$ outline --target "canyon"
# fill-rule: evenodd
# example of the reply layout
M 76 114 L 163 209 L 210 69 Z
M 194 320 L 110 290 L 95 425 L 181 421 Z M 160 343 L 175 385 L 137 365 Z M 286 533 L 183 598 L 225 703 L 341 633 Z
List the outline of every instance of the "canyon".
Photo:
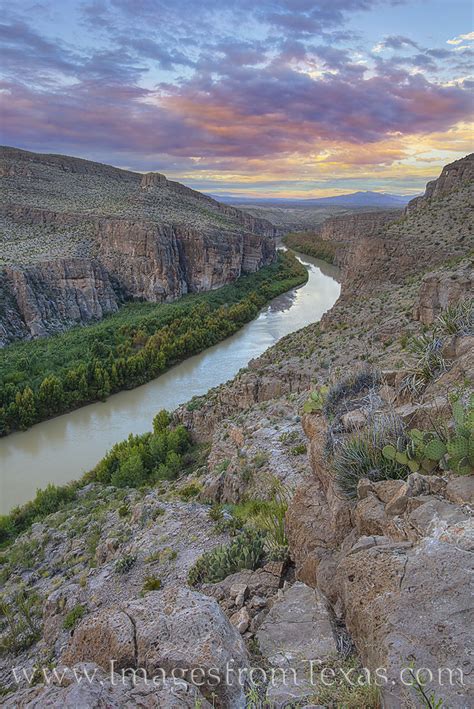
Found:
M 472 304 L 474 229 L 472 202 L 474 154 L 445 167 L 437 181 L 402 212 L 339 216 L 323 224 L 316 237 L 331 244 L 343 275 L 340 299 L 321 320 L 284 337 L 230 380 L 176 409 L 171 424 L 184 427 L 205 458 L 179 478 L 142 488 L 114 487 L 89 477 L 79 487 L 72 502 L 37 520 L 5 549 L 2 561 L 5 598 L 14 598 L 28 589 L 36 632 L 29 645 L 7 655 L 0 668 L 6 707 L 79 704 L 98 707 L 105 696 L 109 706 L 208 707 L 235 708 L 265 705 L 279 709 L 285 705 L 398 709 L 428 706 L 417 683 L 402 680 L 422 667 L 432 672 L 423 691 L 435 702 L 457 709 L 473 705 L 472 608 L 473 470 L 459 469 L 449 457 L 447 467 L 406 468 L 387 478 L 375 467 L 359 471 L 348 495 L 336 465 L 342 452 L 376 434 L 405 436 L 415 428 L 428 435 L 435 431 L 472 428 L 472 382 L 474 374 Z M 242 567 L 217 580 L 198 580 L 192 574 L 200 560 L 236 543 L 237 509 L 256 525 L 259 514 L 249 515 L 253 504 L 280 506 L 284 490 L 286 549 L 275 548 L 251 568 Z M 213 687 L 208 677 L 199 688 L 189 679 L 192 668 L 222 667 L 230 656 L 239 669 L 251 666 L 295 671 L 299 679 L 289 687 L 283 682 Z M 347 691 L 312 683 L 306 669 L 311 661 L 329 672 L 385 669 L 386 681 L 376 688 L 358 686 Z M 16 666 L 30 670 L 47 662 L 66 668 L 63 680 L 16 686 L 9 675 L 13 657 Z M 165 667 L 166 677 L 155 691 L 141 679 L 118 684 L 108 672 L 110 657 L 119 659 L 116 669 Z M 78 685 L 71 673 L 95 669 L 102 683 Z M 170 666 L 189 668 L 178 690 L 172 687 Z M 454 671 L 453 682 L 438 682 L 436 672 L 442 667 Z
M 140 174 L 66 156 L 37 154 L 6 147 L 0 151 L 0 177 L 4 199 L 0 213 L 0 242 L 3 250 L 0 259 L 0 346 L 16 340 L 43 336 L 96 320 L 117 311 L 122 303 L 133 300 L 164 302 L 174 300 L 185 294 L 218 288 L 273 261 L 275 257 L 275 228 L 270 223 L 218 202 L 157 173 Z

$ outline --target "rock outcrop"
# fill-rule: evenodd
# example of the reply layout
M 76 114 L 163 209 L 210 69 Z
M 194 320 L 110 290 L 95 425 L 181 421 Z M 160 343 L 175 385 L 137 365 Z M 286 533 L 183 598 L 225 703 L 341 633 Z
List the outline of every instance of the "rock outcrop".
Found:
M 251 273 L 272 262 L 275 256 L 274 229 L 270 223 L 213 200 L 158 173 L 142 175 L 70 157 L 41 155 L 5 147 L 1 157 L 4 204 L 2 208 L 2 259 L 0 263 L 0 301 L 3 306 L 0 316 L 0 346 L 19 338 L 37 337 L 62 330 L 72 325 L 98 319 L 117 310 L 122 302 L 135 299 L 156 302 L 173 300 L 188 292 L 198 292 L 221 287 L 245 273 Z
M 410 201 L 406 208 L 406 212 L 409 213 L 426 207 L 431 200 L 439 198 L 451 193 L 456 190 L 463 184 L 472 183 L 474 179 L 474 153 L 473 153 L 444 167 L 439 178 L 428 183 L 424 195 L 416 198 Z
M 474 695 L 470 678 L 472 674 L 472 642 L 468 629 L 472 612 L 470 600 L 472 596 L 471 577 L 465 570 L 471 568 L 474 527 L 469 509 L 465 507 L 472 495 L 472 485 L 453 475 L 449 479 L 412 473 L 407 480 L 360 481 L 355 503 L 343 498 L 325 453 L 327 423 L 321 415 L 306 415 L 303 424 L 309 440 L 312 475 L 293 498 L 288 513 L 288 536 L 298 578 L 322 592 L 345 623 L 366 668 L 384 668 L 387 678 L 382 687 L 383 706 L 395 709 L 410 705 L 409 662 L 432 673 L 428 680 L 449 706 L 461 708 L 469 705 Z M 444 685 L 438 671 L 452 672 L 452 682 Z
M 199 686 L 201 694 L 211 700 L 215 696 L 221 709 L 237 709 L 244 706 L 244 684 L 239 681 L 239 670 L 247 667 L 248 659 L 244 644 L 239 633 L 231 625 L 215 600 L 185 588 L 179 587 L 150 593 L 143 599 L 122 606 L 110 607 L 86 618 L 75 630 L 71 643 L 62 658 L 64 664 L 71 666 L 79 662 L 92 662 L 110 670 L 110 658 L 115 659 L 113 669 L 118 671 L 130 668 L 144 670 L 150 678 L 162 675 L 192 682 Z
M 350 257 L 350 247 L 365 237 L 372 237 L 380 233 L 384 226 L 401 218 L 403 210 L 379 210 L 375 211 L 359 212 L 329 218 L 322 224 L 317 233 L 324 241 L 328 241 L 336 247 L 335 258 L 337 265 L 344 266 Z
M 471 264 L 466 263 L 455 269 L 448 271 L 430 273 L 424 276 L 420 288 L 418 301 L 413 311 L 414 318 L 418 320 L 425 325 L 430 325 L 434 323 L 438 315 L 449 307 L 465 299 L 472 298 L 474 291 L 474 269 Z
M 140 676 L 132 677 L 104 670 L 93 663 L 79 663 L 71 667 L 59 666 L 55 674 L 47 673 L 47 683 L 41 680 L 33 686 L 21 689 L 13 697 L 1 703 L 7 709 L 42 709 L 47 706 L 51 709 L 78 708 L 136 709 L 135 707 L 169 709 L 196 709 L 197 705 L 203 709 L 210 709 L 211 705 L 194 686 L 182 680 L 165 679 L 161 681 L 148 681 Z

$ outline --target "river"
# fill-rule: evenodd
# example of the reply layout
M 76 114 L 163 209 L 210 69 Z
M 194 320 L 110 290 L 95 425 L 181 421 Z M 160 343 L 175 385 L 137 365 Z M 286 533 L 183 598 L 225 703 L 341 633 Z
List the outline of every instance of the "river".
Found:
M 76 479 L 93 467 L 113 444 L 127 437 L 129 433 L 142 433 L 150 429 L 153 417 L 161 408 L 172 410 L 196 395 L 202 395 L 210 389 L 230 379 L 253 358 L 257 357 L 282 337 L 320 319 L 323 314 L 333 305 L 339 296 L 338 269 L 308 256 L 297 254 L 300 261 L 308 267 L 309 278 L 306 284 L 276 298 L 253 320 L 231 337 L 173 367 L 156 379 L 135 389 L 113 395 L 105 402 L 95 403 L 72 412 L 38 424 L 26 431 L 12 434 L 0 440 L 0 514 L 6 513 L 14 506 L 33 498 L 37 489 L 46 486 L 49 482 L 60 484 Z

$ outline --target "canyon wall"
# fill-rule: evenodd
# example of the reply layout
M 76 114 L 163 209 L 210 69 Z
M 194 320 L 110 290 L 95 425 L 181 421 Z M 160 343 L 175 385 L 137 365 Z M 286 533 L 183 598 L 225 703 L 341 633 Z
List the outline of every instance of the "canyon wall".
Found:
M 0 157 L 0 175 L 6 198 L 0 212 L 0 241 L 4 249 L 0 264 L 0 347 L 14 340 L 42 336 L 63 330 L 75 324 L 87 323 L 117 311 L 121 303 L 132 300 L 155 302 L 171 301 L 187 293 L 215 289 L 232 282 L 242 274 L 255 272 L 275 259 L 275 229 L 270 223 L 218 202 L 158 173 L 142 175 L 67 156 L 41 155 L 5 148 Z

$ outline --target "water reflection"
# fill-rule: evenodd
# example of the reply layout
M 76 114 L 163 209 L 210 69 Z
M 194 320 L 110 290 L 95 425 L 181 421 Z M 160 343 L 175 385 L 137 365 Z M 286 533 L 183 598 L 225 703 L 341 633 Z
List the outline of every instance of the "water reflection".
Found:
M 8 511 L 13 506 L 32 498 L 37 488 L 44 487 L 49 481 L 58 484 L 77 478 L 95 464 L 114 443 L 126 437 L 130 432 L 141 433 L 150 429 L 153 416 L 161 408 L 173 409 L 180 404 L 231 378 L 253 358 L 257 357 L 280 338 L 319 319 L 334 303 L 339 295 L 338 272 L 335 267 L 302 255 L 297 255 L 309 270 L 308 284 L 275 298 L 254 320 L 228 339 L 177 365 L 155 380 L 135 389 L 114 395 L 105 402 L 91 405 L 37 425 L 25 432 L 16 433 L 0 440 L 0 513 Z

